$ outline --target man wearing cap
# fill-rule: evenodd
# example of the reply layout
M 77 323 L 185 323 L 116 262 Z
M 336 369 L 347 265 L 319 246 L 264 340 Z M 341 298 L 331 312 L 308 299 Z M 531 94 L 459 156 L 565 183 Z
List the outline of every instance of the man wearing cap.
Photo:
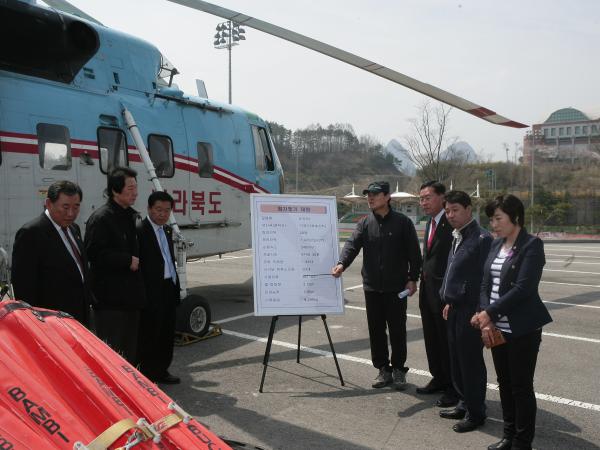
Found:
M 339 277 L 363 248 L 363 260 L 362 273 L 373 367 L 378 369 L 379 373 L 372 386 L 378 389 L 393 383 L 395 389 L 402 390 L 406 388 L 406 373 L 408 369 L 405 365 L 407 355 L 406 334 L 406 315 L 407 305 L 406 298 L 399 298 L 398 294 L 406 290 L 409 296 L 414 294 L 422 263 L 417 235 L 412 221 L 404 215 L 391 209 L 390 202 L 389 183 L 384 181 L 372 182 L 362 193 L 367 196 L 370 213 L 359 221 L 355 230 L 345 244 L 338 264 L 332 268 L 332 276 Z M 389 332 L 389 339 L 392 350 L 390 359 L 386 327 Z

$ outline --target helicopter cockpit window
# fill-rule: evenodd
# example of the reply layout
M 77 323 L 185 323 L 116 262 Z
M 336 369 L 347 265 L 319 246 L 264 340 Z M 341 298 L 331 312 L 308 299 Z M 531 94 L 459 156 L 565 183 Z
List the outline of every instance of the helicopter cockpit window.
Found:
M 160 67 L 158 75 L 157 73 L 158 83 L 161 85 L 167 86 L 171 86 L 175 75 L 179 74 L 178 70 L 174 66 L 164 55 L 161 55 L 161 60 Z
M 252 126 L 253 142 L 254 140 L 256 168 L 260 171 L 273 171 L 275 168 L 273 154 L 265 128 L 263 128 Z
M 37 129 L 38 147 L 40 167 L 47 170 L 69 170 L 72 164 L 70 138 L 68 127 L 53 124 L 39 123 L 36 128 Z
M 100 164 L 100 168 L 101 172 L 106 174 L 115 167 L 123 167 L 128 165 L 127 143 L 125 134 L 122 130 L 115 128 L 100 127 L 97 132 L 98 136 L 98 144 Z
M 168 136 L 154 135 L 148 135 L 148 152 L 155 168 L 156 174 L 159 178 L 169 178 L 174 176 L 174 158 L 172 141 Z
M 213 165 L 213 152 L 212 145 L 208 143 L 202 142 L 198 142 L 197 146 L 198 158 L 198 164 L 199 176 L 203 178 L 212 178 L 213 172 L 214 172 Z

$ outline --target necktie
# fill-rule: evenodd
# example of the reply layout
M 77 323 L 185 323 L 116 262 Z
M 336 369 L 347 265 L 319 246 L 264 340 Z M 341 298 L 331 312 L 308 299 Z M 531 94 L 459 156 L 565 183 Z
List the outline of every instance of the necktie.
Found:
M 173 283 L 176 283 L 176 273 L 169 249 L 169 247 L 165 232 L 163 227 L 160 227 L 158 231 L 159 231 L 159 238 L 161 250 L 165 263 L 167 266 Z
M 430 230 L 429 236 L 427 242 L 427 249 L 430 250 L 436 230 L 436 222 L 433 218 L 431 221 Z
M 459 230 L 454 229 L 452 233 L 453 237 L 452 248 L 452 253 L 455 254 L 458 247 L 462 241 L 462 235 Z
M 80 251 L 78 247 L 72 239 L 68 231 L 68 227 L 61 227 L 61 229 L 63 233 L 66 237 L 67 241 L 69 244 L 76 262 L 83 277 L 83 262 L 81 256 Z

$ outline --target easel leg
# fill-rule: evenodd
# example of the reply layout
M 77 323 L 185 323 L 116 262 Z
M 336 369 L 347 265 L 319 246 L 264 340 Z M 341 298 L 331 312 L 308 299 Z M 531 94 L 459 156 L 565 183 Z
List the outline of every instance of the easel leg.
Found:
M 301 336 L 302 316 L 299 316 L 298 323 L 298 332 L 297 351 L 297 363 L 301 362 L 300 361 L 300 350 Z
M 278 320 L 278 316 L 273 316 L 272 319 L 267 344 L 263 361 L 263 370 L 259 392 L 263 393 L 263 387 L 269 360 L 270 353 L 274 332 L 276 321 Z
M 321 315 L 327 336 L 333 356 L 338 374 L 340 381 L 342 386 L 346 386 L 345 385 L 343 378 L 337 358 L 334 348 L 333 344 L 327 324 L 326 319 L 326 315 Z

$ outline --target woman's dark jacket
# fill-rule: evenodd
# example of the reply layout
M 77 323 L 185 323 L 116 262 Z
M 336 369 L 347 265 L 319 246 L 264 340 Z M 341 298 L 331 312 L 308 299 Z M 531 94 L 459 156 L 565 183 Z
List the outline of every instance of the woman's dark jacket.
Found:
M 490 305 L 490 295 L 492 284 L 490 269 L 505 239 L 497 239 L 493 242 L 487 259 L 485 263 L 480 299 L 480 309 L 486 311 L 494 323 L 501 317 L 507 315 L 512 334 L 515 338 L 535 330 L 552 321 L 551 316 L 540 298 L 538 289 L 545 263 L 545 257 L 543 243 L 538 237 L 528 234 L 524 228 L 520 232 L 511 250 L 512 254 L 505 261 L 500 274 L 499 299 L 494 303 Z

